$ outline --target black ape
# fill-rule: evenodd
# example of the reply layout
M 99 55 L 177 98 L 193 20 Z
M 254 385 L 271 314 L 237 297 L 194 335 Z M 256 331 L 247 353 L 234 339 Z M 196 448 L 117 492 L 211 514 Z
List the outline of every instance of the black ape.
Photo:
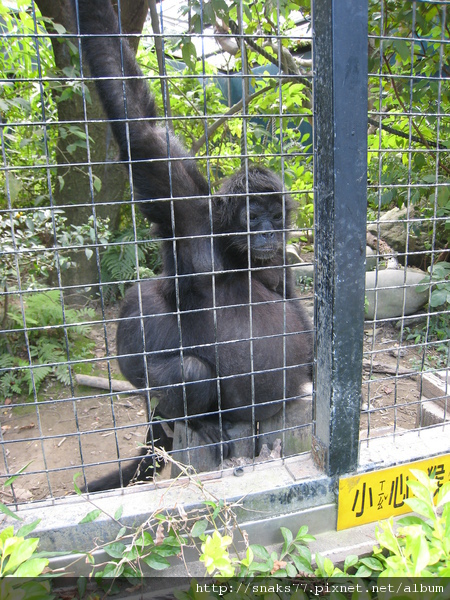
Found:
M 78 0 L 80 34 L 91 34 L 83 39 L 83 48 L 126 166 L 131 163 L 133 185 L 143 213 L 156 227 L 157 234 L 162 240 L 162 273 L 160 277 L 136 284 L 126 295 L 117 332 L 117 346 L 121 371 L 137 388 L 151 387 L 152 396 L 158 397 L 157 415 L 167 420 L 189 416 L 191 425 L 199 430 L 207 443 L 225 441 L 228 422 L 263 420 L 275 415 L 282 407 L 282 401 L 297 398 L 303 383 L 309 381 L 312 343 L 309 323 L 294 292 L 289 270 L 285 268 L 285 231 L 289 224 L 292 200 L 282 192 L 282 183 L 276 175 L 261 166 L 249 166 L 224 182 L 218 194 L 213 196 L 195 161 L 177 139 L 155 123 L 155 103 L 126 40 L 120 37 L 116 15 L 109 0 Z M 118 476 L 105 478 L 89 486 L 90 491 L 119 485 Z M 164 444 L 169 442 L 160 426 L 154 424 L 153 437 Z M 130 480 L 136 468 L 135 463 L 123 474 L 125 484 Z M 222 415 L 221 429 L 218 420 L 218 410 Z

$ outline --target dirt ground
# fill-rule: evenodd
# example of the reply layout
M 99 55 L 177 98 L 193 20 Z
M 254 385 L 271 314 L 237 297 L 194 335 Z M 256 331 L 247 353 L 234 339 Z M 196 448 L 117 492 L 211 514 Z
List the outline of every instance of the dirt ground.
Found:
M 125 393 L 115 394 L 74 384 L 73 395 L 70 388 L 51 381 L 40 389 L 40 402 L 17 406 L 17 398 L 12 404 L 0 407 L 0 419 L 2 436 L 1 475 L 12 474 L 25 467 L 26 475 L 21 476 L 14 484 L 15 497 L 20 503 L 54 496 L 58 497 L 73 493 L 73 474 L 81 472 L 81 464 L 91 464 L 85 469 L 88 477 L 103 472 L 105 467 L 95 467 L 96 463 L 116 459 L 118 448 L 121 457 L 136 456 L 138 446 L 145 440 L 146 401 L 138 395 Z M 413 372 L 421 364 L 417 346 L 398 349 L 399 333 L 391 324 L 378 328 L 374 341 L 372 328 L 365 331 L 365 352 L 372 353 L 374 369 L 368 368 L 370 355 L 366 354 L 361 422 L 361 440 L 371 436 L 376 428 L 385 428 L 389 431 L 415 428 L 419 398 L 416 377 Z M 99 361 L 92 364 L 92 374 L 108 377 L 108 362 L 104 360 L 106 344 L 111 357 L 115 355 L 115 326 L 113 321 L 117 314 L 117 307 L 108 310 L 106 327 L 96 325 L 91 334 L 96 342 L 96 355 Z M 7 503 L 14 501 L 10 487 L 1 492 L 0 501 Z M 120 378 L 117 362 L 113 358 L 109 363 L 112 378 Z M 108 468 L 112 471 L 117 467 L 112 463 Z M 114 431 L 114 424 L 121 429 Z M 397 372 L 404 373 L 399 378 Z M 88 432 L 82 436 L 78 432 Z

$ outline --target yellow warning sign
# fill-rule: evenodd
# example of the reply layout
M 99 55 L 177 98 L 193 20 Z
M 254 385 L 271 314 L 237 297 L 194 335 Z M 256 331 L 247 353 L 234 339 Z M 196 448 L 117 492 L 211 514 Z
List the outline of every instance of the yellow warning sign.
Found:
M 403 514 L 412 511 L 404 501 L 413 495 L 406 484 L 409 479 L 415 479 L 409 469 L 418 469 L 423 470 L 438 480 L 439 487 L 450 480 L 450 453 L 425 460 L 413 462 L 390 468 L 340 479 L 339 484 L 338 511 L 337 529 L 341 530 Z

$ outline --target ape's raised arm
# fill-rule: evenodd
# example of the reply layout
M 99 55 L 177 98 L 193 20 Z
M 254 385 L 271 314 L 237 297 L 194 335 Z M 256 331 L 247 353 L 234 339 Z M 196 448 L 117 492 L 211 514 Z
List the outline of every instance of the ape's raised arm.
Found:
M 121 160 L 132 161 L 133 182 L 139 199 L 150 200 L 208 195 L 208 185 L 198 169 L 195 162 L 178 140 L 165 129 L 155 126 L 156 111 L 155 103 L 146 81 L 125 38 L 120 37 L 118 21 L 110 0 L 73 0 L 82 37 L 82 46 L 98 91 L 120 149 Z M 162 235 L 169 233 L 171 219 L 169 201 L 142 203 L 142 211 L 148 219 L 163 226 Z M 205 202 L 198 201 L 197 210 L 202 210 Z

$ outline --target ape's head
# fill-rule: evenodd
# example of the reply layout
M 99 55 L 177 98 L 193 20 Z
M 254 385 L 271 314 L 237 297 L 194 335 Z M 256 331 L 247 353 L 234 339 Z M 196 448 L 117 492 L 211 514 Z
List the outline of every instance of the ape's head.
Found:
M 275 258 L 283 249 L 285 241 L 284 230 L 289 227 L 289 219 L 292 206 L 292 200 L 288 194 L 284 193 L 282 183 L 278 176 L 266 168 L 258 166 L 249 166 L 248 170 L 243 169 L 228 179 L 222 184 L 218 197 L 214 199 L 214 233 L 235 234 L 226 236 L 223 243 L 227 250 L 235 254 L 241 254 L 246 262 L 248 257 L 248 245 L 250 242 L 250 253 L 252 264 L 268 264 L 273 263 Z

